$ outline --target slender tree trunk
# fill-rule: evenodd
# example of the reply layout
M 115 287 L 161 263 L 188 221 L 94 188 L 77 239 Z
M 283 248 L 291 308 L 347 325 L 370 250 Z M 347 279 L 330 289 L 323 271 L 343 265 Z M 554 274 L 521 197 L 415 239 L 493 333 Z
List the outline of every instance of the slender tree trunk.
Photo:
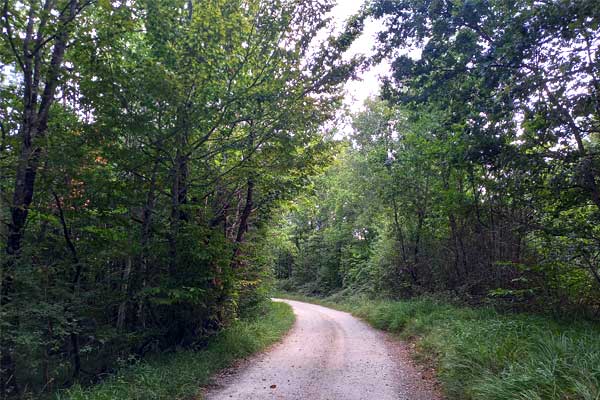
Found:
M 462 272 L 460 266 L 461 262 L 461 258 L 463 258 L 463 264 L 464 262 L 464 257 L 461 257 L 461 253 L 459 241 L 459 235 L 457 226 L 456 219 L 452 211 L 449 215 L 449 224 L 451 229 L 451 233 L 454 250 L 455 259 L 454 263 L 456 272 L 459 279 L 463 276 L 463 273 L 466 274 L 466 269 Z
M 420 260 L 419 256 L 420 250 L 421 233 L 424 221 L 425 214 L 423 210 L 418 210 L 417 215 L 417 225 L 415 235 L 415 241 L 413 251 L 413 262 L 409 269 L 410 274 L 412 279 L 415 284 L 419 284 L 418 275 L 417 277 L 416 268 L 418 267 Z
M 454 212 L 450 211 L 448 214 L 448 219 L 449 223 L 454 256 L 454 266 L 458 279 L 467 275 L 466 255 L 465 252 L 461 233 L 458 226 Z M 450 190 L 450 178 L 451 172 L 449 167 L 443 174 L 443 187 L 446 191 Z M 479 211 L 477 211 L 477 215 L 479 215 Z M 460 269 L 462 264 L 462 270 Z M 462 191 L 462 184 L 461 189 Z
M 397 240 L 399 241 L 402 259 L 404 264 L 408 263 L 407 262 L 405 243 L 403 231 L 399 221 L 398 207 L 397 205 L 396 198 L 392 195 L 392 201 L 394 216 L 394 228 L 395 226 Z
M 400 252 L 402 260 L 402 264 L 401 269 L 408 268 L 413 283 L 418 283 L 417 276 L 413 266 L 411 266 L 408 260 L 406 248 L 405 244 L 405 240 L 402 227 L 399 221 L 398 208 L 395 196 L 392 196 L 392 201 L 394 217 L 394 227 L 396 235 L 396 239 L 400 246 Z M 399 273 L 400 271 L 396 272 Z
M 177 236 L 179 235 L 182 223 L 188 220 L 187 212 L 180 208 L 187 203 L 187 186 L 188 172 L 187 159 L 179 149 L 176 156 L 175 163 L 172 171 L 173 179 L 171 190 L 171 210 L 170 223 L 169 246 L 169 255 L 170 259 L 169 266 L 170 275 L 174 277 L 178 255 L 177 252 Z
M 116 323 L 117 330 L 122 330 L 125 322 L 126 316 L 127 306 L 129 290 L 129 282 L 132 269 L 132 257 L 128 255 L 125 268 L 123 272 L 123 282 L 121 292 L 124 298 L 119 306 L 117 318 L 117 325 Z
M 252 178 L 248 178 L 247 183 L 247 188 L 246 195 L 245 204 L 240 216 L 237 232 L 234 245 L 235 246 L 234 253 L 232 259 L 232 267 L 239 267 L 240 265 L 238 258 L 240 254 L 241 250 L 241 245 L 244 239 L 244 234 L 248 231 L 249 225 L 249 220 L 253 207 L 253 201 L 254 181 Z
M 59 212 L 59 218 L 63 231 L 63 235 L 68 248 L 71 254 L 75 269 L 71 284 L 71 292 L 74 299 L 77 293 L 81 277 L 82 267 L 76 248 L 71 238 L 71 233 L 66 221 L 62 205 L 60 199 L 54 191 L 53 194 L 57 208 Z M 73 371 L 73 378 L 76 379 L 79 377 L 81 370 L 81 360 L 80 353 L 79 336 L 76 329 L 72 326 L 77 324 L 76 320 L 69 318 L 68 322 L 70 323 L 71 329 L 69 336 L 71 344 Z M 68 308 L 72 307 L 72 299 L 69 303 Z
M 159 162 L 158 157 L 154 163 L 150 183 L 143 210 L 142 219 L 142 227 L 140 243 L 141 245 L 140 270 L 141 280 L 141 289 L 144 290 L 147 284 L 149 270 L 148 269 L 148 261 L 149 245 L 151 238 L 153 214 L 156 203 L 156 198 L 157 178 Z M 142 327 L 146 327 L 146 320 L 144 306 L 146 305 L 143 298 L 139 300 L 137 315 Z
M 236 236 L 234 242 L 234 250 L 231 262 L 232 268 L 237 268 L 241 265 L 239 261 L 239 256 L 241 252 L 241 245 L 244 239 L 244 236 L 248 230 L 249 226 L 249 220 L 254 206 L 253 202 L 254 188 L 255 183 L 253 178 L 250 175 L 247 179 L 246 192 L 244 207 L 239 217 L 239 222 Z M 248 137 L 247 148 L 250 155 L 254 146 L 255 134 L 252 120 L 250 123 L 250 128 Z

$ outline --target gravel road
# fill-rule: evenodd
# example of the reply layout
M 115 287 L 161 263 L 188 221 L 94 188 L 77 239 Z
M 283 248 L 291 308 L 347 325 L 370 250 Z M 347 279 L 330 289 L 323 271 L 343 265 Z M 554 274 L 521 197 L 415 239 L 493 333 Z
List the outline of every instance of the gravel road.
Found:
M 207 400 L 241 400 L 264 399 L 309 400 L 438 400 L 439 398 L 428 379 L 424 379 L 420 372 L 410 362 L 406 345 L 389 338 L 385 333 L 376 330 L 349 314 L 324 307 L 296 301 L 282 300 L 291 305 L 296 315 L 295 325 L 283 341 L 266 352 L 251 358 L 232 370 L 222 374 L 205 394 Z

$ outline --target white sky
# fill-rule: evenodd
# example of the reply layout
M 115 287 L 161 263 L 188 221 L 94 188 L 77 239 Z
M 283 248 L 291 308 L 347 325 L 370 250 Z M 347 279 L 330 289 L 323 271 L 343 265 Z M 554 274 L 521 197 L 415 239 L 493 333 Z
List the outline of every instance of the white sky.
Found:
M 390 66 L 388 62 L 383 62 L 382 64 L 372 67 L 360 75 L 360 80 L 353 80 L 346 83 L 345 88 L 346 94 L 345 103 L 348 108 L 353 112 L 359 111 L 362 107 L 365 100 L 369 97 L 376 96 L 380 90 L 379 76 L 388 74 L 390 70 Z M 374 20 L 370 19 L 365 22 L 364 33 L 353 44 L 350 50 L 350 55 L 361 54 L 370 55 L 375 41 L 375 37 L 381 25 Z M 338 3 L 332 11 L 337 28 L 341 29 L 346 19 L 357 12 L 358 12 L 364 0 L 338 0 Z

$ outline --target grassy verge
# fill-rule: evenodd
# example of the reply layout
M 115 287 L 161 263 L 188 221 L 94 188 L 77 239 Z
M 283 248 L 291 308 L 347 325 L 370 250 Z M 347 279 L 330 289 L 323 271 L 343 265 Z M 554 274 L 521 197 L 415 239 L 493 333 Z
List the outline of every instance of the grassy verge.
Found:
M 278 341 L 289 329 L 293 324 L 294 316 L 290 307 L 283 303 L 270 303 L 266 313 L 253 320 L 239 321 L 219 334 L 206 348 L 200 351 L 183 351 L 167 355 L 163 355 L 128 368 L 109 380 L 89 388 L 74 387 L 58 395 L 56 399 L 87 400 L 138 400 L 187 399 L 198 398 L 200 387 L 208 383 L 210 376 L 219 370 L 229 366 L 235 360 L 261 350 Z
M 417 346 L 417 359 L 434 364 L 437 370 L 437 377 L 450 399 L 470 399 L 503 400 L 509 399 L 546 400 L 600 400 L 600 326 L 582 321 L 560 322 L 544 316 L 521 314 L 501 314 L 490 308 L 475 309 L 450 305 L 431 299 L 421 299 L 402 301 L 371 300 L 356 298 L 346 298 L 333 301 L 326 299 L 315 301 L 321 304 L 348 311 L 365 320 L 375 327 L 399 334 L 403 337 L 415 339 Z M 279 293 L 279 296 L 315 302 L 314 298 Z

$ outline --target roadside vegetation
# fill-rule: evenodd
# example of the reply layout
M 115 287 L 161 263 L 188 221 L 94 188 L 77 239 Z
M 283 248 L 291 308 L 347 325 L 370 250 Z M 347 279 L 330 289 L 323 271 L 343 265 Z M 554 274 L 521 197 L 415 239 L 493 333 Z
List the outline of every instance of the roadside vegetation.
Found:
M 266 302 L 250 315 L 234 323 L 209 340 L 205 348 L 198 350 L 186 350 L 180 349 L 170 354 L 163 354 L 157 357 L 152 357 L 120 370 L 118 374 L 97 385 L 87 388 L 77 386 L 56 395 L 56 400 L 156 400 L 201 398 L 200 388 L 208 383 L 212 375 L 222 369 L 229 366 L 236 360 L 262 350 L 279 340 L 291 327 L 294 321 L 294 315 L 289 305 L 277 302 Z
M 318 33 L 329 25 L 326 16 L 333 6 L 328 0 L 316 8 L 311 2 L 250 0 L 189 1 L 185 0 L 96 1 L 84 0 L 4 1 L 0 16 L 0 248 L 0 399 L 44 396 L 73 385 L 94 383 L 119 369 L 120 361 L 169 353 L 178 348 L 192 348 L 226 328 L 255 304 L 270 273 L 264 257 L 266 230 L 278 207 L 303 191 L 309 178 L 329 163 L 333 148 L 321 126 L 337 112 L 343 85 L 357 65 L 357 58 L 342 55 L 360 32 L 359 24 L 341 38 Z M 325 42 L 318 48 L 310 47 L 317 37 Z
M 366 307 L 365 316 L 395 331 L 407 315 L 419 316 L 405 328 L 423 329 L 422 347 L 439 353 L 440 373 L 452 394 L 460 390 L 451 375 L 479 374 L 465 395 L 485 397 L 515 392 L 524 397 L 597 398 L 597 344 L 592 321 L 600 320 L 600 2 L 592 0 L 366 0 L 358 12 L 338 27 L 332 17 L 335 0 L 29 0 L 4 0 L 0 13 L 0 396 L 1 400 L 44 396 L 101 382 L 98 390 L 111 390 L 124 360 L 156 358 L 156 366 L 188 356 L 169 356 L 176 349 L 194 349 L 231 327 L 262 300 L 273 275 L 284 289 L 322 297 L 341 293 L 391 300 Z M 381 79 L 381 90 L 357 112 L 343 114 L 344 84 L 384 60 L 391 72 Z M 370 54 L 355 54 L 353 43 L 374 19 L 378 30 Z M 478 310 L 410 300 L 424 296 L 455 299 Z M 563 324 L 534 314 L 573 319 L 573 328 L 561 331 Z M 468 341 L 479 346 L 467 352 Z
M 515 399 L 564 400 L 568 399 L 593 400 L 600 398 L 600 323 L 569 320 L 557 320 L 551 317 L 521 313 L 501 313 L 490 307 L 476 308 L 452 305 L 447 301 L 431 298 L 421 298 L 409 300 L 374 300 L 363 297 L 346 297 L 338 295 L 324 298 L 281 292 L 277 296 L 316 303 L 349 312 L 363 319 L 376 328 L 388 331 L 415 345 L 414 358 L 420 363 L 433 368 L 445 394 L 449 399 L 474 400 L 498 400 Z

